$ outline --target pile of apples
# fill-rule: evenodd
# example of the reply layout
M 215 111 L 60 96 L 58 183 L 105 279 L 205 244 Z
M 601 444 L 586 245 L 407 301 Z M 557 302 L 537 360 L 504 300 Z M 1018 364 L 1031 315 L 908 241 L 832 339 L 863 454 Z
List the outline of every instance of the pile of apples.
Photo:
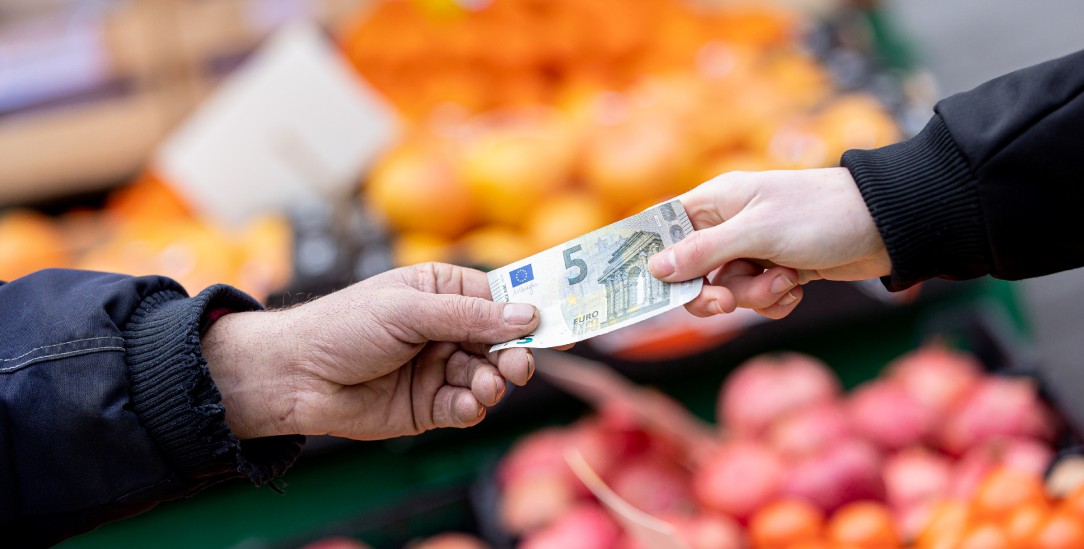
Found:
M 985 493 L 1042 492 L 1043 475 L 1054 458 L 1053 442 L 1060 429 L 1059 420 L 1041 398 L 1032 379 L 988 374 L 972 355 L 931 343 L 894 360 L 875 378 L 845 392 L 833 370 L 815 357 L 793 353 L 757 356 L 737 367 L 722 384 L 715 435 L 697 443 L 644 424 L 617 402 L 574 424 L 533 433 L 514 445 L 496 472 L 501 491 L 499 515 L 503 527 L 526 549 L 626 549 L 640 547 L 574 475 L 564 456 L 574 447 L 615 493 L 639 510 L 671 523 L 690 548 L 787 547 L 973 547 L 955 544 L 971 531 L 963 528 L 950 544 L 930 522 L 946 521 L 946 504 L 972 510 L 971 519 L 1001 515 L 983 515 Z

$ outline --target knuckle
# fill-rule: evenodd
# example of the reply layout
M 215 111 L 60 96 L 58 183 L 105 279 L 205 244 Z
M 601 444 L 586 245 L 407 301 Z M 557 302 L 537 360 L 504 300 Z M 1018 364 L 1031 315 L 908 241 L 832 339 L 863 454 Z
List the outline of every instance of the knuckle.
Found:
M 437 282 L 436 265 L 430 262 L 415 265 L 410 268 L 413 274 L 414 286 L 420 291 L 427 293 L 437 293 Z
M 501 324 L 498 314 L 493 310 L 492 303 L 479 298 L 470 298 L 465 297 L 455 300 L 454 308 L 456 309 L 451 322 L 457 323 L 456 332 L 460 334 L 461 339 L 473 341 L 492 337 L 495 331 L 500 331 Z
M 492 318 L 491 309 L 488 302 L 480 299 L 465 299 L 465 311 L 466 317 L 476 324 L 482 326 L 487 326 Z
M 458 385 L 464 384 L 472 377 L 471 370 L 471 361 L 469 356 L 461 351 L 457 351 L 450 356 L 446 363 L 446 380 L 450 383 Z

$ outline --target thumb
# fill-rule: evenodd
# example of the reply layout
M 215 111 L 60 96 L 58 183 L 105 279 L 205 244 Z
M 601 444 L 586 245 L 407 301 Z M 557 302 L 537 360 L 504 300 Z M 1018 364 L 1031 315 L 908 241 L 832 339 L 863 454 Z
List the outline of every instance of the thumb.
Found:
M 450 294 L 433 294 L 419 293 L 416 302 L 411 304 L 407 310 L 409 324 L 404 322 L 406 328 L 412 329 L 426 340 L 494 344 L 516 339 L 531 333 L 538 327 L 539 313 L 533 305 L 522 303 L 498 303 L 482 298 Z
M 655 254 L 649 259 L 648 268 L 652 275 L 667 282 L 676 282 L 690 280 L 704 276 L 720 266 L 739 258 L 762 259 L 763 251 L 758 249 L 757 241 L 760 239 L 741 228 L 740 215 L 714 226 L 694 232 L 671 246 Z

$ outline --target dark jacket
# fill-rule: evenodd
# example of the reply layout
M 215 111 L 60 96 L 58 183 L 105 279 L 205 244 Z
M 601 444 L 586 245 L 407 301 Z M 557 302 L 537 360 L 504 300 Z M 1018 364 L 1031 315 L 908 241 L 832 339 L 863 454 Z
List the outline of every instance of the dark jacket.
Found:
M 105 522 L 145 510 L 162 501 L 188 496 L 219 481 L 245 477 L 260 485 L 282 474 L 299 454 L 302 437 L 280 437 L 239 443 L 226 425 L 218 391 L 211 380 L 200 350 L 200 334 L 214 313 L 255 310 L 261 306 L 245 294 L 226 286 L 215 286 L 190 299 L 178 284 L 164 277 L 136 277 L 67 270 L 46 270 L 0 285 L 0 546 L 45 546 Z
M 870 151 L 851 150 L 843 155 L 842 164 L 851 171 L 882 235 L 892 262 L 892 275 L 884 280 L 889 289 L 902 289 L 933 276 L 963 280 L 989 274 L 1002 279 L 1021 279 L 1084 266 L 1084 231 L 1078 222 L 1084 198 L 1084 50 L 1067 56 L 1005 75 L 964 93 L 954 95 L 937 103 L 933 117 L 921 134 L 905 142 Z

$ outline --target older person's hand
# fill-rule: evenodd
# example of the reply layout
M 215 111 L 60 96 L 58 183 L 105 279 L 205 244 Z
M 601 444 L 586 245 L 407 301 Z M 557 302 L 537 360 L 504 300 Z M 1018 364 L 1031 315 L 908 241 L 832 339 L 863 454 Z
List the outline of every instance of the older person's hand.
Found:
M 426 264 L 389 271 L 340 291 L 287 310 L 227 314 L 212 325 L 201 341 L 211 374 L 223 397 L 227 421 L 239 439 L 285 434 L 328 434 L 356 439 L 377 439 L 414 434 L 439 427 L 465 427 L 477 424 L 504 393 L 507 381 L 523 386 L 534 372 L 534 358 L 527 349 L 509 349 L 495 353 L 486 352 L 490 345 L 528 335 L 538 326 L 539 314 L 530 304 L 492 303 L 485 273 L 447 264 Z
M 671 283 L 708 275 L 702 294 L 685 306 L 689 311 L 700 316 L 732 311 L 737 307 L 749 308 L 774 319 L 789 315 L 803 295 L 799 284 L 818 279 L 859 280 L 888 275 L 892 266 L 881 237 L 850 173 L 843 168 L 805 170 L 725 173 L 680 196 L 695 230 L 691 235 L 652 257 L 648 266 L 653 275 Z

